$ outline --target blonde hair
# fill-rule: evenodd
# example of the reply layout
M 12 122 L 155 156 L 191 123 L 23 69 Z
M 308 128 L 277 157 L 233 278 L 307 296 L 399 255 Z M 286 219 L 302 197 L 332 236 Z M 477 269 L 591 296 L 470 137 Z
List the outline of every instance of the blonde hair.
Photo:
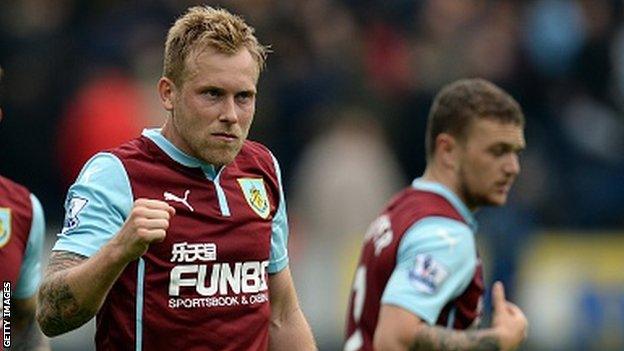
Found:
M 224 9 L 205 6 L 196 6 L 188 9 L 186 13 L 179 17 L 169 30 L 165 46 L 163 75 L 177 84 L 182 83 L 186 73 L 186 62 L 190 54 L 207 46 L 215 49 L 220 52 L 228 54 L 236 54 L 241 48 L 246 48 L 255 60 L 258 66 L 258 73 L 263 70 L 269 49 L 259 43 L 254 34 L 254 28 L 246 24 L 240 16 L 235 15 Z

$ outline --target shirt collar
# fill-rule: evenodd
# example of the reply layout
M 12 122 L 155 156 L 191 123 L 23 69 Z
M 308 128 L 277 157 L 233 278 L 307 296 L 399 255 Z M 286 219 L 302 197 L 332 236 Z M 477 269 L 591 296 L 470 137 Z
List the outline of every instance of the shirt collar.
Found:
M 439 195 L 443 197 L 453 205 L 453 206 L 465 220 L 468 225 L 476 232 L 477 228 L 477 222 L 473 214 L 459 197 L 451 190 L 442 184 L 437 182 L 427 181 L 421 178 L 416 178 L 412 183 L 412 187 L 418 190 L 431 192 Z
M 143 130 L 142 135 L 152 141 L 164 152 L 175 161 L 189 168 L 201 168 L 202 170 L 209 179 L 214 179 L 217 175 L 217 170 L 215 166 L 191 156 L 185 153 L 163 136 L 161 132 L 161 128 L 151 128 Z

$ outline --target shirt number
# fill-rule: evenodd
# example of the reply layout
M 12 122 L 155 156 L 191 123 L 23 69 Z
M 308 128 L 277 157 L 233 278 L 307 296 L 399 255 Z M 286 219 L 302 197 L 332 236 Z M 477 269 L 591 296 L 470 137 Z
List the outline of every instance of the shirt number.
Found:
M 355 324 L 359 325 L 363 310 L 366 290 L 366 267 L 361 264 L 356 271 L 353 287 L 354 295 L 352 304 L 353 316 Z M 351 336 L 346 341 L 343 351 L 355 351 L 360 349 L 363 344 L 363 339 L 361 330 L 358 327 Z

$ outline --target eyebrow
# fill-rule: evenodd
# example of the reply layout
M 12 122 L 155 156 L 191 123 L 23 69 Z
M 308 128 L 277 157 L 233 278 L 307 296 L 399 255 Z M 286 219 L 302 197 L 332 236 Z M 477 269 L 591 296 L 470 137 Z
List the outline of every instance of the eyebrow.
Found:
M 496 142 L 492 144 L 489 148 L 493 148 L 500 147 L 504 148 L 505 151 L 511 151 L 518 152 L 522 151 L 526 149 L 526 144 L 518 145 L 513 144 L 511 143 L 500 141 L 501 142 Z
M 256 95 L 257 93 L 258 92 L 254 89 L 255 90 L 243 90 L 236 93 L 237 95 L 240 94 Z
M 220 87 L 212 85 L 207 85 L 209 86 L 201 86 L 197 89 L 200 91 L 207 91 L 212 90 L 210 91 L 215 91 L 221 94 L 225 94 L 228 90 L 221 87 Z M 246 94 L 250 94 L 254 95 L 258 92 L 254 89 L 246 89 L 239 91 L 235 92 L 235 95 L 242 94 L 240 93 Z

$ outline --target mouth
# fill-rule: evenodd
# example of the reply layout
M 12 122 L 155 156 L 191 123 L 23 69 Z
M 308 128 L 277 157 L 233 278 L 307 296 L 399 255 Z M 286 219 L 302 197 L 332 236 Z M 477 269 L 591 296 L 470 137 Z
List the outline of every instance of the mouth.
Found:
M 509 192 L 513 183 L 513 181 L 511 180 L 507 180 L 503 181 L 497 182 L 495 184 L 497 191 L 497 192 L 501 193 L 505 193 L 505 194 Z
M 236 141 L 238 138 L 237 136 L 231 133 L 219 132 L 215 132 L 217 133 L 211 133 L 211 135 L 219 140 L 225 141 L 228 142 Z

